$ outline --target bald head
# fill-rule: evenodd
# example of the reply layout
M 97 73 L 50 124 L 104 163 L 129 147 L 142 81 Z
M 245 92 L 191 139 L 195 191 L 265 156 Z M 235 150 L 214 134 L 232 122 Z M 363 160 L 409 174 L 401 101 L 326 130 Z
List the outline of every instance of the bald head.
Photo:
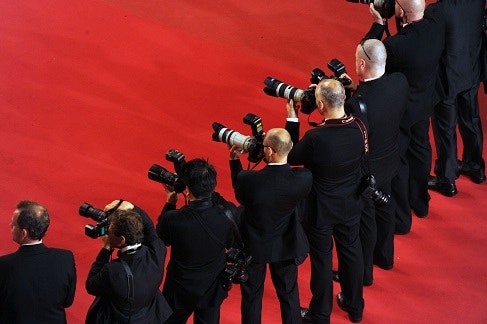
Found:
M 396 2 L 396 16 L 399 11 L 403 10 L 403 19 L 405 23 L 409 23 L 423 18 L 425 7 L 425 0 L 401 0 Z
M 356 52 L 356 69 L 357 75 L 363 79 L 372 78 L 376 78 L 381 76 L 385 73 L 385 69 L 387 57 L 387 53 L 386 49 L 384 45 L 380 40 L 374 39 L 366 39 L 360 43 L 357 47 Z
M 277 154 L 285 156 L 291 151 L 293 145 L 291 139 L 290 135 L 286 129 L 282 128 L 273 128 L 268 131 L 265 137 L 265 145 L 271 147 L 275 152 Z
M 326 107 L 333 110 L 343 108 L 344 102 L 346 97 L 345 90 L 343 86 L 339 81 L 332 79 L 323 79 L 317 86 L 315 91 L 315 95 L 317 102 L 317 106 L 320 106 L 319 101 L 328 106 Z

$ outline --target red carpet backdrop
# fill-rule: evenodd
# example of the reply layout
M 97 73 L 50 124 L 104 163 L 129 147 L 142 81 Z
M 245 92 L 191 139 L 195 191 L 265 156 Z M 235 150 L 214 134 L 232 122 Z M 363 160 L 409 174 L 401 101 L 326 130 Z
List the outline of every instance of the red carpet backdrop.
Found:
M 249 112 L 262 116 L 264 129 L 284 126 L 285 100 L 266 96 L 262 90 L 265 77 L 272 76 L 297 87 L 308 87 L 311 69 L 318 67 L 331 74 L 325 64 L 335 57 L 343 61 L 354 78 L 354 48 L 373 22 L 366 6 L 340 0 L 316 1 L 247 1 L 87 0 L 83 1 L 26 0 L 0 2 L 0 211 L 0 255 L 17 250 L 9 234 L 9 223 L 16 204 L 21 199 L 37 200 L 47 206 L 53 220 L 44 242 L 48 245 L 71 249 L 76 255 L 78 283 L 74 305 L 67 310 L 69 323 L 83 323 L 86 311 L 93 298 L 87 294 L 84 285 L 88 270 L 102 243 L 84 236 L 84 225 L 94 222 L 78 215 L 78 207 L 85 201 L 101 209 L 108 202 L 121 197 L 140 205 L 155 221 L 165 199 L 163 187 L 147 178 L 147 170 L 155 162 L 171 170 L 173 165 L 164 158 L 167 149 L 177 148 L 189 159 L 203 156 L 216 166 L 219 175 L 218 191 L 233 201 L 226 145 L 211 141 L 212 122 L 217 121 L 244 134 L 251 134 L 250 127 L 242 123 L 243 116 Z M 414 220 L 412 233 L 396 238 L 396 259 L 393 271 L 376 270 L 374 284 L 364 289 L 365 304 L 364 323 L 485 323 L 487 319 L 487 184 L 476 185 L 462 176 L 457 182 L 459 194 L 451 199 L 433 192 L 429 217 Z M 280 323 L 278 302 L 269 279 L 264 296 L 263 323 Z M 239 289 L 236 285 L 222 307 L 222 323 L 240 323 Z M 303 306 L 309 302 L 309 260 L 300 267 L 300 292 Z M 348 316 L 335 305 L 332 323 L 348 323 Z M 482 93 L 480 97 L 484 129 L 487 122 L 487 96 Z

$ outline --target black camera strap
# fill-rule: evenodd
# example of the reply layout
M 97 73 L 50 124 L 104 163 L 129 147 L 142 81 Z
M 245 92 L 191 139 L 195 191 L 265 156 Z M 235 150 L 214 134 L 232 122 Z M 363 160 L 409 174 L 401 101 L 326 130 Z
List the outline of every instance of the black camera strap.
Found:
M 229 220 L 231 224 L 232 230 L 234 233 L 234 235 L 238 242 L 241 246 L 243 249 L 244 245 L 238 227 L 235 221 L 231 212 L 228 208 L 223 207 L 222 205 L 218 205 L 220 212 L 224 214 Z M 201 217 L 196 211 L 193 211 L 195 217 L 200 224 L 207 233 L 217 244 L 226 248 L 226 244 L 219 239 L 214 233 L 207 225 Z
M 132 322 L 131 321 L 131 312 L 132 302 L 134 298 L 134 282 L 133 275 L 130 268 L 127 263 L 123 259 L 119 259 L 123 266 L 127 276 L 127 297 L 129 304 L 129 314 L 128 323 Z

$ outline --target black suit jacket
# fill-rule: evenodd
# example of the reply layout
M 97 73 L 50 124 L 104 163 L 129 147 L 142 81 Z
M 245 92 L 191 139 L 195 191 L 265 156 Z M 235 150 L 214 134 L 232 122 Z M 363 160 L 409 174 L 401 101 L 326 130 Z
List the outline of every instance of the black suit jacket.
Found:
M 403 118 L 402 125 L 407 128 L 419 121 L 427 119 L 431 115 L 433 108 L 433 96 L 435 87 L 438 64 L 444 48 L 444 26 L 442 21 L 425 16 L 423 20 L 408 24 L 395 35 L 387 37 L 383 41 L 387 51 L 386 73 L 401 72 L 406 76 L 410 89 L 409 102 Z M 384 26 L 377 23 L 374 23 L 365 38 L 375 38 L 380 40 L 383 36 Z
M 172 311 L 163 296 L 159 289 L 164 273 L 164 265 L 166 254 L 166 247 L 157 235 L 153 223 L 147 214 L 136 206 L 134 210 L 142 217 L 144 228 L 144 241 L 142 247 L 132 254 L 119 254 L 119 258 L 110 262 L 111 251 L 102 248 L 90 270 L 86 282 L 86 288 L 89 294 L 101 297 L 110 301 L 111 307 L 120 317 L 119 322 L 127 322 L 129 313 L 131 318 L 131 323 L 162 323 L 169 317 Z M 127 299 L 127 276 L 120 259 L 124 260 L 129 266 L 133 274 L 134 288 L 134 297 L 131 305 Z
M 74 257 L 71 251 L 47 247 L 43 244 L 21 246 L 17 252 L 0 257 L 0 323 L 47 323 L 66 323 L 65 308 L 71 306 L 74 299 L 76 284 L 76 273 Z
M 311 171 L 313 176 L 313 185 L 306 206 L 311 209 L 306 212 L 307 217 L 306 222 L 312 226 L 327 226 L 338 223 L 357 222 L 360 217 L 361 205 L 358 190 L 362 175 L 362 161 L 364 154 L 364 141 L 360 130 L 355 122 L 349 123 L 342 123 L 340 119 L 336 124 L 329 123 L 329 126 L 315 128 L 306 132 L 301 140 L 295 144 L 288 157 L 288 162 L 292 165 L 303 165 Z M 299 122 L 286 122 L 286 128 L 294 141 L 298 136 L 299 130 Z
M 233 243 L 234 234 L 232 224 L 218 206 L 211 199 L 207 198 L 199 201 L 190 201 L 188 205 L 174 211 L 174 205 L 166 204 L 159 218 L 157 226 L 157 232 L 159 236 L 171 249 L 171 256 L 168 264 L 166 278 L 164 284 L 163 293 L 171 306 L 181 309 L 205 308 L 220 305 L 227 294 L 223 289 L 217 276 L 226 268 L 226 247 L 230 247 Z M 233 204 L 223 200 L 226 206 L 235 214 L 237 210 Z M 212 236 L 217 237 L 218 243 Z M 208 233 L 205 227 L 212 233 Z
M 289 164 L 279 165 L 268 165 L 258 171 L 243 171 L 240 160 L 230 160 L 233 187 L 238 202 L 244 206 L 240 221 L 240 227 L 244 243 L 249 254 L 253 257 L 253 261 L 259 263 L 268 263 L 294 259 L 304 255 L 308 252 L 309 246 L 297 210 L 298 204 L 309 194 L 312 184 L 312 176 L 309 170 L 302 168 L 291 168 Z
M 406 77 L 401 73 L 393 73 L 391 74 L 385 74 L 377 79 L 360 83 L 357 90 L 351 98 L 346 101 L 345 107 L 347 111 L 358 116 L 367 123 L 369 131 L 369 164 L 371 173 L 375 176 L 378 186 L 387 181 L 390 181 L 395 174 L 399 160 L 398 141 L 400 122 L 405 110 L 408 101 L 409 89 Z M 366 105 L 366 110 L 365 114 L 360 110 L 359 101 L 362 101 Z
M 446 96 L 454 97 L 460 92 L 471 88 L 478 85 L 481 79 L 481 72 L 485 57 L 482 46 L 485 31 L 482 27 L 482 23 L 485 5 L 485 0 L 442 0 L 428 7 L 428 16 L 432 17 L 439 21 L 443 22 L 445 26 L 445 49 L 440 61 L 438 79 L 438 87 L 439 100 Z

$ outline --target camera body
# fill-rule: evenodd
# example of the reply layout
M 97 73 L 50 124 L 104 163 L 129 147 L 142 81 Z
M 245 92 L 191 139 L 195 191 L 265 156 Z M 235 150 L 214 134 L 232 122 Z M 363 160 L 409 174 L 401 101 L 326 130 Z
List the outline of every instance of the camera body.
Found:
M 305 114 L 311 114 L 316 108 L 315 87 L 310 87 L 304 90 L 291 86 L 271 77 L 267 77 L 264 81 L 265 86 L 262 91 L 268 95 L 288 99 L 292 99 L 293 101 L 302 103 L 300 111 Z M 310 81 L 312 84 L 316 84 L 325 79 L 334 79 L 340 81 L 345 86 L 351 84 L 351 80 L 347 78 L 340 78 L 341 74 L 346 73 L 345 65 L 334 57 L 327 65 L 330 70 L 335 74 L 331 76 L 327 76 L 321 69 L 316 68 L 311 71 L 311 76 Z
M 359 190 L 363 196 L 367 198 L 372 199 L 376 207 L 381 207 L 387 204 L 391 197 L 389 194 L 386 194 L 381 191 L 377 189 L 375 177 L 371 174 L 366 174 L 362 179 Z
M 387 18 L 388 19 L 392 17 L 395 13 L 395 0 L 346 0 L 346 1 L 355 3 L 359 3 L 368 4 L 373 3 L 374 7 L 380 14 L 383 18 Z
M 165 184 L 170 185 L 174 187 L 175 192 L 180 193 L 184 191 L 186 187 L 182 179 L 176 174 L 169 171 L 163 167 L 157 164 L 153 164 L 148 171 L 148 178 L 154 181 Z
M 174 164 L 175 173 L 180 174 L 181 167 L 186 163 L 184 154 L 179 151 L 175 149 L 171 149 L 166 152 L 166 159 Z
M 91 238 L 95 239 L 101 236 L 106 235 L 108 231 L 109 223 L 108 217 L 111 213 L 106 213 L 102 210 L 95 208 L 91 205 L 85 202 L 79 207 L 79 215 L 90 218 L 96 221 L 98 223 L 95 225 L 85 225 L 85 235 Z
M 235 145 L 243 151 L 248 153 L 248 158 L 249 162 L 258 163 L 264 158 L 263 147 L 264 132 L 261 117 L 250 113 L 243 117 L 243 122 L 251 127 L 252 132 L 252 136 L 247 136 L 240 134 L 240 133 L 230 129 L 219 123 L 215 122 L 212 125 L 214 132 L 211 137 L 214 141 L 226 143 L 231 146 Z
M 248 275 L 246 269 L 252 258 L 251 256 L 247 256 L 242 250 L 235 248 L 230 248 L 226 254 L 227 261 L 227 265 L 225 269 L 220 276 L 220 280 L 223 287 L 227 291 L 231 289 L 232 283 L 239 284 L 246 282 L 248 279 Z

